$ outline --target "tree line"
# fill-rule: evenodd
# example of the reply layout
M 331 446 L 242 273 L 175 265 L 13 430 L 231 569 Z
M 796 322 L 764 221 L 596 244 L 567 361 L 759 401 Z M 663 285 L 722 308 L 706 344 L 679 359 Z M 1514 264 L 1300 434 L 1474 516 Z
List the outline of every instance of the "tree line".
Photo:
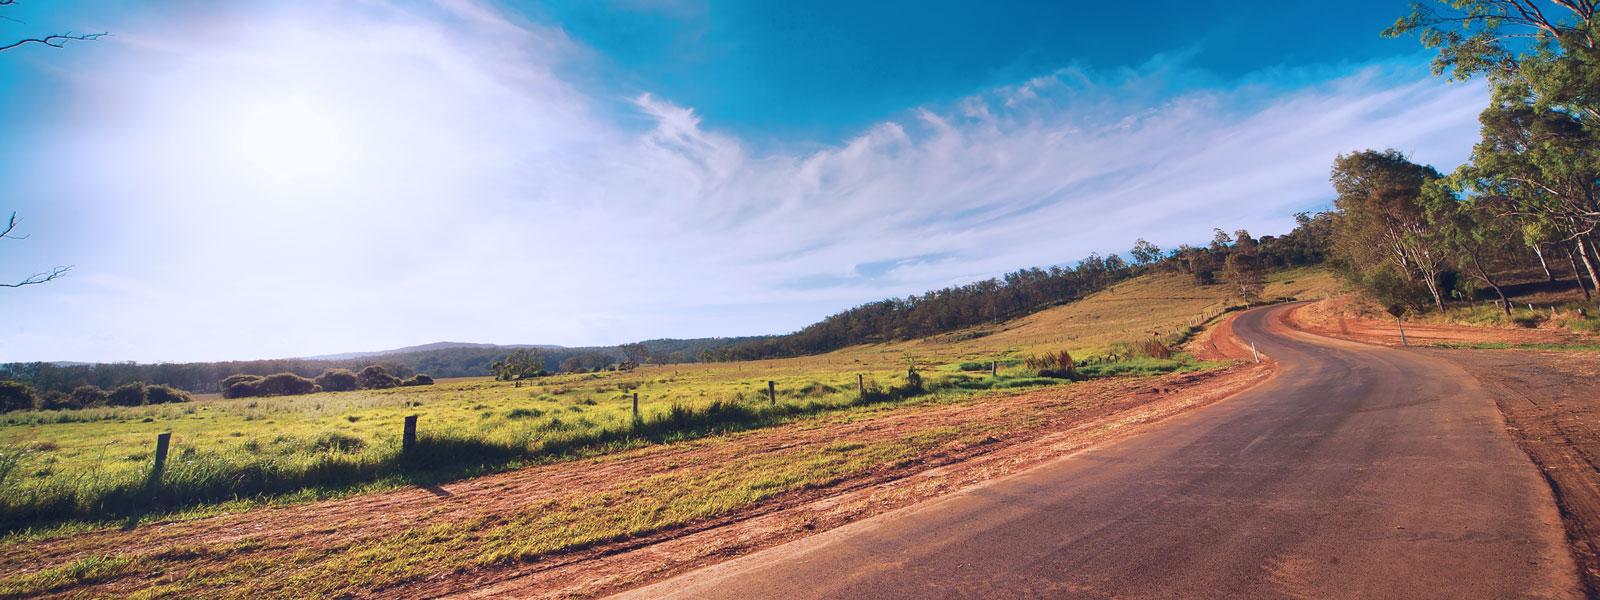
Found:
M 1243 229 L 1230 234 L 1218 228 L 1210 245 L 1201 247 L 1185 245 L 1168 252 L 1140 238 L 1124 259 L 1116 254 L 1102 257 L 1094 253 L 1070 266 L 1059 265 L 1018 270 L 996 278 L 930 291 L 921 295 L 870 302 L 830 316 L 791 334 L 734 345 L 705 353 L 703 361 L 751 360 L 823 353 L 853 345 L 920 338 L 980 325 L 1001 322 L 1076 300 L 1137 275 L 1156 270 L 1187 272 L 1201 285 L 1225 283 L 1247 302 L 1259 299 L 1269 269 L 1322 263 L 1325 258 L 1331 233 L 1331 214 L 1297 214 L 1297 227 L 1287 235 L 1255 238 Z
M 311 380 L 331 369 L 358 371 L 374 363 L 397 377 L 406 378 L 418 373 L 427 373 L 434 377 L 466 377 L 496 375 L 494 365 L 517 349 L 500 346 L 467 346 L 388 354 L 380 356 L 333 359 L 312 359 L 308 358 L 184 363 L 119 363 L 67 364 L 46 362 L 0 363 L 0 380 L 19 381 L 43 393 L 50 391 L 70 392 L 79 386 L 89 385 L 108 389 L 136 381 L 170 386 L 196 393 L 220 393 L 227 389 L 220 383 L 229 376 L 243 374 L 263 377 L 279 373 L 288 373 Z M 762 339 L 758 337 L 657 339 L 618 346 L 570 348 L 546 347 L 539 349 L 540 369 L 548 371 L 597 370 L 631 361 L 635 364 L 656 364 L 696 362 L 705 350 Z
M 1570 266 L 1574 283 L 1589 301 L 1600 275 L 1600 251 L 1594 236 L 1600 221 L 1600 42 L 1594 2 L 1578 0 L 1546 4 L 1515 0 L 1419 3 L 1385 33 L 1390 36 L 1417 35 L 1425 46 L 1436 50 L 1435 73 L 1461 79 L 1483 76 L 1491 87 L 1491 102 L 1480 114 L 1480 137 L 1466 163 L 1449 174 L 1414 162 L 1396 150 L 1364 150 L 1336 157 L 1331 178 L 1337 194 L 1334 249 L 1337 269 L 1397 314 L 1430 306 L 1442 311 L 1448 302 L 1488 294 L 1508 316 L 1512 310 L 1505 287 L 1508 276 L 1525 269 L 1541 269 L 1544 279 L 1554 283 L 1562 266 Z

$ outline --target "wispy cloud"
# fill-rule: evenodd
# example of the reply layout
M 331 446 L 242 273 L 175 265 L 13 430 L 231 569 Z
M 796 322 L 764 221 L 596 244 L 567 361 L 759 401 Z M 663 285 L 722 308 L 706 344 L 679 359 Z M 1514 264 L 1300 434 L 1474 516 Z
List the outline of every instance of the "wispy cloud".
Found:
M 245 12 L 236 6 L 119 34 L 116 52 L 68 65 L 72 92 L 61 110 L 38 115 L 49 124 L 0 144 L 0 149 L 35 148 L 34 160 L 1 167 L 0 192 L 51 226 L 58 243 L 36 247 L 26 258 L 76 263 L 83 276 L 0 299 L 7 320 L 0 359 L 203 359 L 324 353 L 447 339 L 581 344 L 657 337 L 779 332 L 855 303 L 1125 248 L 1138 236 L 1166 245 L 1203 238 L 1211 226 L 1282 230 L 1293 213 L 1328 201 L 1327 168 L 1338 151 L 1391 146 L 1448 167 L 1467 153 L 1486 94 L 1476 85 L 1446 85 L 1415 65 L 1374 65 L 1315 73 L 1267 74 L 1231 85 L 1197 87 L 1179 60 L 1111 74 L 1069 68 L 944 106 L 912 107 L 845 141 L 799 150 L 756 150 L 687 107 L 647 93 L 623 100 L 578 88 L 561 75 L 584 52 L 559 32 L 462 0 L 420 9 L 370 3 Z M 192 30 L 228 32 L 195 39 Z

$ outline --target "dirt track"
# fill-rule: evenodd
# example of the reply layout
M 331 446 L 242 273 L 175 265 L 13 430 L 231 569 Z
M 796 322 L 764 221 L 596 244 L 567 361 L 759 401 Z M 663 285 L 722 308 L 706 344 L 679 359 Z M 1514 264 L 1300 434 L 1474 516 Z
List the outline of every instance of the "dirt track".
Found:
M 1218 405 L 1169 419 L 1140 435 L 1010 477 L 634 591 L 631 597 L 749 598 L 1057 596 L 1114 597 L 1576 597 L 1583 593 L 1549 486 L 1506 432 L 1492 394 L 1460 367 L 1430 354 L 1358 344 L 1294 331 L 1282 322 L 1286 306 L 1245 313 L 1236 328 L 1282 364 L 1279 375 Z
M 971 424 L 1013 425 L 980 442 L 942 446 L 912 460 L 845 477 L 831 484 L 784 495 L 710 520 L 521 561 L 464 569 L 422 563 L 413 565 L 399 587 L 345 587 L 340 593 L 389 597 L 426 597 L 465 592 L 477 596 L 588 596 L 681 572 L 937 496 L 1140 430 L 1140 426 L 1216 401 L 1267 377 L 1271 365 L 1243 365 L 1225 370 L 1144 380 L 1098 381 L 952 405 L 902 408 L 852 422 L 810 421 L 715 439 L 646 448 L 605 458 L 545 466 L 454 483 L 185 522 L 143 525 L 133 531 L 104 531 L 33 543 L 13 543 L 0 548 L 0 573 L 26 573 L 107 552 L 138 561 L 139 570 L 76 588 L 57 590 L 61 594 L 119 595 L 195 577 L 224 583 L 186 588 L 191 592 L 230 595 L 282 591 L 273 584 L 317 577 L 321 567 L 347 553 L 424 528 L 444 524 L 481 523 L 486 527 L 547 501 L 616 489 L 646 476 L 690 477 L 711 467 L 837 443 L 895 439 L 918 431 Z

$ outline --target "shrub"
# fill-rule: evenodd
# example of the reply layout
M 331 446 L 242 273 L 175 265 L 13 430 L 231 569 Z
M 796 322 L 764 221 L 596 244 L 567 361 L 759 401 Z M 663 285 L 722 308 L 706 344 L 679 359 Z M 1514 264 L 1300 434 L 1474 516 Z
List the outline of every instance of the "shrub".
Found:
M 346 369 L 330 369 L 325 371 L 315 379 L 315 383 L 324 391 L 334 392 L 341 391 L 351 391 L 360 389 L 361 383 L 356 374 Z
M 310 449 L 320 452 L 327 452 L 352 453 L 360 450 L 365 446 L 365 442 L 361 438 L 338 432 L 329 431 L 321 434 L 312 441 Z
M 145 388 L 146 403 L 151 405 L 172 403 L 191 402 L 191 397 L 187 392 L 164 385 L 152 385 Z
M 405 380 L 400 383 L 401 386 L 413 386 L 434 385 L 434 379 L 425 374 L 418 374 Z
M 0 412 L 6 412 L 20 410 L 28 410 L 35 407 L 36 398 L 32 389 L 21 382 L 7 380 L 0 382 Z
M 1138 358 L 1170 359 L 1174 354 L 1172 349 L 1158 339 L 1152 337 L 1136 341 L 1122 341 L 1112 344 L 1109 353 L 1114 360 L 1130 360 Z
M 969 372 L 986 371 L 990 370 L 990 363 L 984 362 L 963 362 L 959 364 L 959 370 Z
M 69 394 L 58 391 L 50 391 L 39 398 L 38 403 L 38 408 L 42 410 L 60 410 L 78 408 L 74 401 L 73 397 Z
M 312 393 L 320 390 L 314 380 L 286 372 L 273 374 L 263 378 L 254 384 L 255 395 L 260 396 L 299 395 Z
M 1026 357 L 1024 363 L 1027 368 L 1037 370 L 1039 376 L 1058 379 L 1077 379 L 1075 362 L 1068 350 L 1064 349 L 1053 353 L 1048 352 L 1040 356 L 1030 355 Z
M 236 374 L 225 378 L 220 384 L 220 388 L 227 389 L 238 383 L 254 383 L 261 380 L 263 376 L 247 374 Z
M 71 393 L 73 404 L 75 408 L 88 408 L 101 406 L 107 403 L 107 395 L 105 391 L 97 387 L 89 385 L 82 385 L 74 389 Z
M 146 385 L 141 382 L 133 382 L 119 386 L 107 394 L 106 403 L 112 406 L 139 406 L 145 403 L 146 397 Z
M 261 380 L 261 378 L 252 378 L 254 379 L 239 380 L 226 387 L 223 393 L 223 397 L 230 399 L 252 397 L 260 395 L 257 385 Z
M 388 372 L 384 367 L 377 365 L 371 365 L 362 369 L 358 377 L 361 387 L 368 389 L 383 389 L 396 387 L 401 384 L 401 380 Z

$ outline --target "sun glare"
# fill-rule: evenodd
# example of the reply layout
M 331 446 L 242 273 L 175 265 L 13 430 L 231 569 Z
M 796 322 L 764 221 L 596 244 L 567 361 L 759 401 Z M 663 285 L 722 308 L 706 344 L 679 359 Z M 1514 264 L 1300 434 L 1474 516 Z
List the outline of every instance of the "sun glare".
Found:
M 296 95 L 244 107 L 230 124 L 228 141 L 241 165 L 248 172 L 284 182 L 302 182 L 322 179 L 340 171 L 352 154 L 346 123 L 325 105 L 308 96 Z

